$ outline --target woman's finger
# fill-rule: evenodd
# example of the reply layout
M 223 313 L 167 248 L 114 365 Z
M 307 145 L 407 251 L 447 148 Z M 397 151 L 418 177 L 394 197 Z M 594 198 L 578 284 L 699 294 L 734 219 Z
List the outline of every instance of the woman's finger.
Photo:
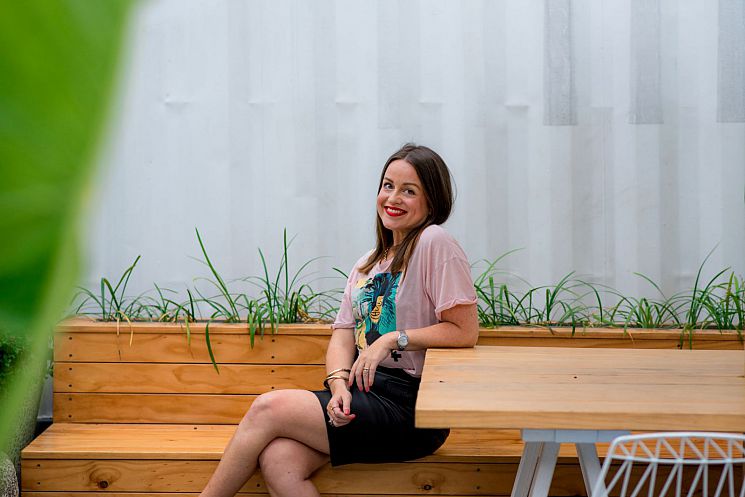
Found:
M 356 364 L 356 368 L 354 372 L 354 377 L 356 378 L 357 384 L 359 391 L 363 391 L 364 381 L 364 363 L 360 355 Z M 351 373 L 350 376 L 351 378 Z
M 350 369 L 349 378 L 347 385 L 350 389 L 353 386 L 357 371 L 359 363 L 359 356 L 354 362 Z
M 364 384 L 364 388 L 366 392 L 369 392 L 370 388 L 371 369 L 369 364 L 365 364 L 362 370 L 362 376 Z
M 341 406 L 342 412 L 345 416 L 349 416 L 350 412 L 351 396 L 342 396 L 341 401 Z
M 329 402 L 327 406 L 327 412 L 330 422 L 331 420 L 332 426 L 335 421 L 336 421 L 336 417 L 335 412 L 336 408 L 333 397 Z
M 378 364 L 376 363 L 374 364 L 370 364 L 369 369 L 370 369 L 368 378 L 369 386 L 368 391 L 373 386 L 375 375 L 377 368 Z

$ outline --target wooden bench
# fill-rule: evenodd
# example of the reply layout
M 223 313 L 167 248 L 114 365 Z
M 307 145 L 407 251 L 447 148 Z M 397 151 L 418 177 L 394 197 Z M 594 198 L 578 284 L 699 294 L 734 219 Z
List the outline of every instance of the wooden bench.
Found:
M 318 325 L 282 327 L 276 335 L 268 334 L 251 348 L 245 325 L 212 325 L 209 331 L 212 348 L 219 365 L 219 375 L 212 366 L 206 345 L 204 325 L 191 325 L 190 345 L 182 327 L 150 323 L 133 326 L 75 320 L 62 323 L 55 337 L 54 424 L 22 452 L 22 494 L 27 497 L 116 496 L 158 495 L 164 497 L 197 495 L 210 477 L 235 426 L 258 394 L 280 388 L 318 389 L 323 378 L 325 351 L 331 331 Z M 433 455 L 413 462 L 377 465 L 355 464 L 332 469 L 327 465 L 312 477 L 322 494 L 339 497 L 382 495 L 509 495 L 522 448 L 518 430 L 454 430 L 445 445 Z M 562 451 L 550 494 L 558 496 L 584 495 L 584 486 L 573 447 Z M 499 336 L 499 332 L 481 334 L 480 344 L 547 344 L 535 339 L 534 332 L 522 330 L 508 338 Z M 267 495 L 265 484 L 257 472 L 240 491 L 247 495 Z M 575 339 L 565 340 L 562 345 L 614 345 L 588 334 L 584 343 Z M 547 334 L 548 340 L 569 338 L 561 333 Z M 662 346 L 642 341 L 634 346 Z M 734 348 L 743 346 L 734 340 L 730 344 Z M 678 338 L 670 336 L 666 347 Z

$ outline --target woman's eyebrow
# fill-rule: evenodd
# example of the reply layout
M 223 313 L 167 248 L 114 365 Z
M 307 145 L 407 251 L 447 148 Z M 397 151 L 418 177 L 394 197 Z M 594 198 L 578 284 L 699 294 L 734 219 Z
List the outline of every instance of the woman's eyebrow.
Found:
M 420 188 L 420 185 L 415 183 L 407 182 L 405 182 L 400 185 L 405 186 L 413 186 L 419 188 Z M 391 183 L 395 183 L 393 180 L 387 177 L 384 177 L 384 181 L 390 182 Z

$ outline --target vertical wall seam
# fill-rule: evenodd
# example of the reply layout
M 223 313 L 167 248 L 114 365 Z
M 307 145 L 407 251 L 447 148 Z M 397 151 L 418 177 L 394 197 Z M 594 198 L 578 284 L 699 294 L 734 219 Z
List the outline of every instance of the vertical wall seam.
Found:
M 571 0 L 545 0 L 544 9 L 544 125 L 576 125 L 576 103 L 574 75 L 574 55 L 572 49 L 572 17 Z
M 725 123 L 740 123 L 745 122 L 745 3 L 741 0 L 719 0 L 718 30 L 718 62 L 717 101 L 717 121 Z
M 631 4 L 630 35 L 631 54 L 630 61 L 630 85 L 631 93 L 629 119 L 630 124 L 663 124 L 663 113 L 661 91 L 661 51 L 660 28 L 660 0 L 632 0 Z

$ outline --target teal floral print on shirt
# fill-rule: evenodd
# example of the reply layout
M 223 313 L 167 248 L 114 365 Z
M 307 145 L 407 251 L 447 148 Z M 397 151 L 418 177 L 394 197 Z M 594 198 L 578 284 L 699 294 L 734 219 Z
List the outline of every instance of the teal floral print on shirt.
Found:
M 395 299 L 401 272 L 394 274 L 388 273 L 380 273 L 370 278 L 362 278 L 358 280 L 353 291 L 352 300 L 352 307 L 355 320 L 355 340 L 358 349 L 363 350 L 384 334 L 396 330 L 396 308 Z

